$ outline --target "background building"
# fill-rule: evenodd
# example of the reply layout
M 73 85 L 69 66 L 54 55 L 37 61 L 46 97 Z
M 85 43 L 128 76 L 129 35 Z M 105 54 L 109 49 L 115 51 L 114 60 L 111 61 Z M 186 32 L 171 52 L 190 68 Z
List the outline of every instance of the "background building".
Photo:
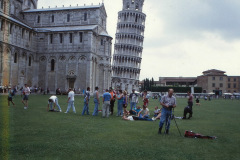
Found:
M 226 89 L 228 93 L 236 93 L 234 92 L 239 93 L 240 93 L 240 76 L 228 76 L 227 81 L 227 89 Z
M 118 20 L 116 36 L 116 40 L 114 48 L 113 62 L 112 71 L 113 71 L 112 76 L 112 87 L 121 89 L 126 90 L 130 93 L 132 89 L 138 89 L 140 71 L 142 56 L 145 25 L 146 15 L 142 11 L 144 0 L 123 0 L 123 9 L 118 14 Z
M 107 16 L 104 4 L 95 5 L 57 8 L 37 9 L 37 0 L 0 0 L 0 25 L 1 29 L 0 40 L 0 53 L 1 57 L 0 76 L 0 81 L 1 85 L 23 86 L 24 83 L 36 87 L 49 88 L 52 92 L 58 88 L 64 90 L 70 87 L 84 89 L 89 86 L 93 90 L 95 86 L 99 87 L 100 91 L 111 86 L 111 55 L 112 39 L 108 34 L 106 28 L 106 22 Z

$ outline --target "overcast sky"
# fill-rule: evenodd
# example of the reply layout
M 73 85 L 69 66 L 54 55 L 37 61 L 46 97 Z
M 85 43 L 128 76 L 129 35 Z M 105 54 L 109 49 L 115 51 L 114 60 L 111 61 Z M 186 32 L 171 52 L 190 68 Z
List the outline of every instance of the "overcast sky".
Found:
M 169 77 L 182 76 L 189 77 L 201 75 L 203 71 L 210 69 L 217 69 L 225 71 L 227 75 L 240 75 L 240 0 L 145 0 L 144 4 L 143 11 L 147 16 L 145 33 L 144 46 L 141 68 L 141 73 L 140 80 L 153 77 L 156 81 L 160 77 L 168 76 Z M 118 11 L 122 10 L 122 0 L 104 0 L 105 7 L 108 15 L 107 24 L 108 33 L 114 38 L 115 38 Z M 102 3 L 102 0 L 38 0 L 38 8 L 44 7 L 67 6 L 71 5 L 73 6 L 86 4 L 87 5 Z M 113 39 L 113 48 L 115 39 Z

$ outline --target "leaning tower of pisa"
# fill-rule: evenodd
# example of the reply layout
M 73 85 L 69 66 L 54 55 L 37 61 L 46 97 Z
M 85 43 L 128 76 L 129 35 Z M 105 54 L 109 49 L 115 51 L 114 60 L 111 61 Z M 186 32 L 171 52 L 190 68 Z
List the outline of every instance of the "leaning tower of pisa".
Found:
M 143 48 L 144 33 L 145 27 L 145 23 L 146 15 L 142 11 L 144 0 L 123 0 L 123 6 L 122 10 L 118 14 L 118 18 L 117 29 L 116 33 L 114 50 L 112 70 L 112 87 L 128 91 L 129 93 L 133 89 L 138 90 L 139 85 L 139 79 L 141 64 Z

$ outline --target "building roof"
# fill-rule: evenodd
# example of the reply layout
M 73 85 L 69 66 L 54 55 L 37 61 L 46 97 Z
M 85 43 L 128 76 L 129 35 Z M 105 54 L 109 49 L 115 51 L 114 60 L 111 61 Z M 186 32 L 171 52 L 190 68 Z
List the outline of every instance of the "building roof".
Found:
M 211 74 L 209 73 L 213 74 L 211 73 L 223 74 L 227 72 L 219 70 L 213 69 L 205 71 L 204 70 L 203 74 Z
M 198 79 L 195 77 L 159 77 L 159 80 L 162 82 L 194 82 Z
M 83 6 L 79 6 L 65 7 L 61 7 L 49 8 L 35 9 L 31 9 L 23 11 L 24 13 L 37 12 L 43 12 L 52 11 L 56 11 L 71 10 L 84 9 L 88 9 L 101 8 L 99 7 L 103 6 L 103 4 L 98 4 L 100 5 L 95 5 Z
M 101 31 L 100 34 L 102 36 L 104 36 L 112 38 L 106 31 Z
M 54 32 L 69 31 L 80 31 L 93 30 L 98 26 L 96 25 L 86 25 L 82 26 L 72 26 L 60 27 L 56 27 L 40 28 L 34 28 L 36 31 L 41 32 Z

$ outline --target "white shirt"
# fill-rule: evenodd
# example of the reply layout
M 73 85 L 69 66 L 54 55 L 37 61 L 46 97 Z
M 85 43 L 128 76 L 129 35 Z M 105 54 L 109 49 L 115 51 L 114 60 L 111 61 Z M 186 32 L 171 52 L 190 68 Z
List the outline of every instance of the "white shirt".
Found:
M 68 94 L 68 98 L 70 98 L 69 101 L 74 101 L 74 92 L 72 91 L 71 90 Z
M 25 94 L 25 95 L 29 95 L 30 94 L 30 90 L 29 87 L 25 87 L 24 86 L 23 91 Z
M 48 99 L 50 99 L 54 102 L 52 103 L 55 103 L 57 98 L 56 96 L 52 96 Z

